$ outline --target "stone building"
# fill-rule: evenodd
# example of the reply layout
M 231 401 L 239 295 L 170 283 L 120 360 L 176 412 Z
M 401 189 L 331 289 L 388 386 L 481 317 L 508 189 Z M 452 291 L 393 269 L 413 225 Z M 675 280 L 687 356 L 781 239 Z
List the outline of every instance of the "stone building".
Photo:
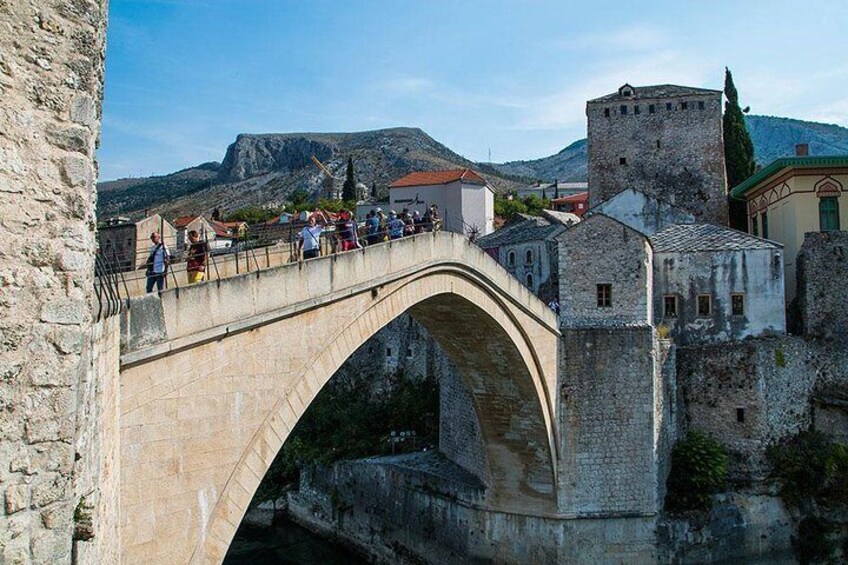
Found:
M 695 217 L 684 209 L 655 197 L 631 188 L 627 188 L 597 205 L 591 210 L 592 214 L 599 213 L 609 216 L 645 235 L 651 235 L 671 225 L 680 224 L 695 223 Z
M 680 345 L 734 341 L 764 335 L 780 335 L 785 333 L 784 286 L 782 258 L 782 245 L 732 229 L 708 224 L 676 224 L 668 227 L 650 237 L 654 255 L 654 283 L 653 296 L 655 321 L 668 326 L 675 341 Z
M 615 92 L 587 102 L 589 204 L 591 208 L 627 188 L 633 188 L 683 208 L 695 215 L 698 220 L 724 225 L 728 222 L 727 191 L 722 132 L 721 91 L 674 85 L 662 85 L 634 87 L 626 83 Z
M 848 217 L 848 198 L 842 196 L 848 188 L 848 156 L 815 157 L 806 155 L 807 151 L 805 144 L 796 147 L 796 156 L 778 159 L 763 168 L 747 180 L 732 189 L 731 194 L 734 198 L 746 201 L 748 214 L 748 228 L 750 233 L 780 242 L 785 246 L 785 259 L 786 297 L 790 302 L 796 295 L 796 258 L 808 233 L 845 230 Z
M 502 228 L 477 240 L 476 243 L 537 295 L 547 301 L 557 296 L 558 258 L 556 247 L 556 237 L 572 225 L 579 223 L 580 218 L 573 214 L 544 211 L 542 216 L 533 216 L 522 214 Z

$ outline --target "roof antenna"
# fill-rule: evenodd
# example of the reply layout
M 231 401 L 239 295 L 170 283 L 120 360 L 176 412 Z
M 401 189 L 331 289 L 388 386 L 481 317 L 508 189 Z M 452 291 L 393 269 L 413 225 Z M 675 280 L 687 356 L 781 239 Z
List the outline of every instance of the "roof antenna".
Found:
M 488 153 L 488 162 L 491 163 L 492 161 L 491 153 L 491 149 L 489 146 Z

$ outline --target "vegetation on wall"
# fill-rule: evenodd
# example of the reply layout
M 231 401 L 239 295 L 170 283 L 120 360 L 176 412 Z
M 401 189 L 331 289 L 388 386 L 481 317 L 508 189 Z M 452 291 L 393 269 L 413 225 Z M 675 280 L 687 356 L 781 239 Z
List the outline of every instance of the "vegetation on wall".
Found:
M 672 466 L 667 482 L 667 494 L 664 507 L 671 512 L 684 512 L 698 510 L 710 510 L 712 502 L 711 496 L 723 490 L 726 482 L 727 472 L 727 453 L 723 446 L 713 439 L 698 431 L 692 429 L 685 439 L 675 445 L 672 455 Z
M 388 387 L 379 394 L 371 394 L 370 384 L 384 380 L 372 376 L 347 380 L 331 381 L 316 397 L 292 432 L 275 459 L 254 497 L 254 503 L 278 498 L 297 484 L 301 467 L 315 463 L 328 465 L 336 461 L 410 451 L 436 446 L 438 442 L 438 412 L 439 400 L 438 383 L 435 378 L 412 379 L 399 372 L 388 376 Z M 390 443 L 391 431 L 415 431 L 415 442 Z

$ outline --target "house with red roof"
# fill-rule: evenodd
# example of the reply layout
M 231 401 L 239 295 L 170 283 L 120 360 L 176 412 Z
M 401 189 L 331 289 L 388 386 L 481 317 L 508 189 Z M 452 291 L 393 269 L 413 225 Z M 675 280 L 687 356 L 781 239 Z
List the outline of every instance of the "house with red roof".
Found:
M 459 168 L 450 170 L 413 172 L 393 182 L 389 188 L 390 209 L 399 213 L 404 209 L 411 211 L 418 210 L 423 216 L 431 205 L 436 205 L 442 221 L 443 229 L 468 235 L 474 234 L 482 236 L 492 232 L 494 228 L 494 190 L 480 174 L 468 168 Z
M 556 211 L 571 213 L 581 218 L 588 208 L 588 191 L 582 192 L 551 200 L 551 208 Z

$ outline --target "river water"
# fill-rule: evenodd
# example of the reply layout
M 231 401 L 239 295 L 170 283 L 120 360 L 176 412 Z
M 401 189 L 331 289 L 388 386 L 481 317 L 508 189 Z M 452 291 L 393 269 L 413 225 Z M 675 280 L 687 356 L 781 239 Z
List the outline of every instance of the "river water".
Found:
M 324 565 L 363 565 L 368 563 L 355 554 L 339 546 L 286 519 L 279 518 L 274 526 L 269 528 L 254 527 L 242 524 L 234 537 L 224 561 L 224 565 L 275 565 L 279 564 Z

